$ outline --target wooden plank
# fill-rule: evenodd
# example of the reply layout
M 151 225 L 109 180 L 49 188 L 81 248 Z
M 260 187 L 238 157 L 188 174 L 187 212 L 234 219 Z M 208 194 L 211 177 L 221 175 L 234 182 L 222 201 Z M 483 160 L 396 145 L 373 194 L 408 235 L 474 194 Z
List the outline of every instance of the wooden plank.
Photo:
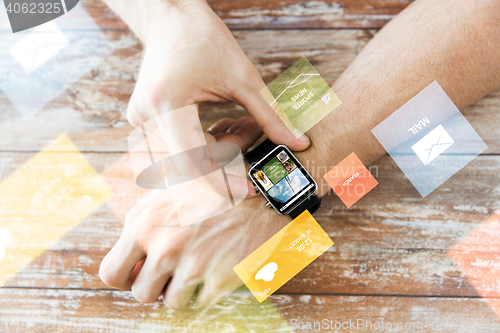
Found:
M 324 197 L 322 208 L 314 216 L 337 244 L 278 291 L 284 293 L 313 293 L 472 296 L 479 294 L 447 254 L 448 250 L 474 230 L 499 208 L 496 178 L 500 171 L 500 158 L 496 156 L 480 156 L 426 198 L 422 198 L 388 155 L 371 165 L 371 170 L 380 184 L 371 192 L 348 210 L 334 194 Z M 85 157 L 98 172 L 107 175 L 103 178 L 109 184 L 111 179 L 120 186 L 110 185 L 115 195 L 90 216 L 9 281 L 5 286 L 18 287 L 91 288 L 106 288 L 97 275 L 100 262 L 118 238 L 121 231 L 121 223 L 116 211 L 127 211 L 140 197 L 131 175 L 126 171 L 129 166 L 125 156 L 118 165 L 121 153 L 86 153 Z M 6 161 L 9 167 L 4 170 L 3 177 L 7 177 L 10 170 L 16 170 L 27 158 L 24 153 L 1 153 L 0 161 Z M 485 256 L 490 258 L 499 248 L 478 249 Z M 120 203 L 119 209 L 111 209 L 115 201 Z M 492 293 L 498 297 L 500 290 Z
M 325 332 L 419 332 L 498 332 L 500 322 L 483 299 L 471 298 L 397 297 L 332 296 L 324 295 L 271 296 L 270 301 L 260 304 L 247 292 L 234 293 L 225 300 L 214 307 L 204 310 L 191 303 L 188 308 L 178 311 L 169 310 L 159 301 L 153 304 L 141 305 L 134 300 L 130 292 L 99 290 L 81 290 L 0 288 L 0 330 L 13 333 L 29 331 L 34 328 L 38 331 L 63 332 L 83 331 L 88 332 L 186 332 L 194 333 L 227 332 L 293 332 L 291 328 L 296 328 L 295 332 L 312 332 L 307 328 L 307 323 L 319 322 L 323 326 L 320 331 Z M 344 325 L 344 329 L 335 328 L 336 323 L 350 322 L 356 322 L 354 328 L 350 324 Z M 380 329 L 383 320 L 385 328 L 389 322 L 394 329 Z M 407 324 L 406 328 L 396 329 L 398 323 Z
M 224 331 L 287 332 L 291 321 L 300 327 L 295 332 L 310 332 L 306 323 L 324 323 L 324 319 L 338 323 L 361 320 L 367 325 L 354 330 L 372 332 L 367 323 L 408 323 L 413 326 L 399 331 L 415 331 L 415 325 L 423 324 L 423 331 L 442 332 L 499 332 L 500 291 L 478 284 L 472 285 L 446 252 L 478 227 L 499 208 L 496 184 L 500 166 L 498 128 L 500 124 L 500 91 L 493 92 L 464 111 L 466 117 L 490 148 L 424 200 L 388 156 L 372 164 L 377 168 L 380 185 L 348 211 L 335 195 L 327 196 L 316 218 L 337 244 L 283 287 L 264 304 L 259 305 L 249 293 L 236 292 L 216 307 L 205 311 L 192 304 L 185 310 L 174 312 L 167 309 L 159 302 L 142 306 L 134 300 L 130 292 L 110 291 L 97 277 L 101 259 L 120 235 L 124 208 L 132 206 L 145 192 L 137 190 L 126 168 L 127 135 L 132 129 L 126 122 L 125 109 L 136 79 L 142 55 L 141 48 L 124 23 L 100 0 L 85 0 L 75 10 L 72 25 L 62 24 L 61 29 L 95 29 L 83 19 L 89 14 L 117 50 L 94 69 L 72 85 L 33 118 L 19 118 L 15 107 L 0 92 L 0 150 L 25 153 L 0 153 L 0 182 L 61 133 L 66 131 L 81 150 L 102 152 L 83 154 L 115 191 L 115 196 L 52 246 L 0 289 L 0 331 L 14 332 L 39 331 L 64 332 L 72 331 L 127 332 L 216 332 Z M 281 1 L 213 1 L 209 3 L 229 26 L 235 30 L 266 29 L 379 28 L 411 2 L 407 0 Z M 361 49 L 373 36 L 374 30 L 235 31 L 235 37 L 268 83 L 301 56 L 306 55 L 329 83 L 333 83 Z M 242 108 L 231 104 L 203 103 L 200 114 L 204 128 L 223 117 L 238 117 L 246 114 Z M 474 257 L 497 258 L 496 241 L 490 243 L 472 252 L 462 246 L 454 250 L 454 256 L 466 255 L 470 262 Z M 487 299 L 476 298 L 484 292 L 477 287 L 487 289 Z M 496 324 L 482 326 L 478 319 Z
M 209 0 L 210 5 L 229 27 L 233 29 L 291 29 L 304 28 L 308 29 L 315 28 L 380 28 L 412 2 L 411 0 L 386 1 L 382 0 L 346 0 L 306 1 L 296 0 L 274 1 L 258 0 L 250 2 L 243 0 L 227 1 Z
M 376 297 L 336 296 L 298 295 L 293 297 L 287 296 L 273 296 L 272 301 L 287 320 L 297 328 L 296 332 L 313 332 L 315 323 L 321 323 L 315 327 L 321 327 L 320 331 L 333 332 L 420 332 L 498 332 L 498 319 L 484 299 L 464 298 L 410 297 Z M 484 320 L 483 324 L 478 321 L 479 317 Z M 326 318 L 328 326 L 324 327 Z M 385 324 L 382 329 L 382 320 Z M 390 328 L 386 323 L 391 323 Z M 404 328 L 399 328 L 401 323 Z M 357 322 L 353 326 L 352 322 Z M 309 327 L 307 323 L 312 323 Z
M 115 48 L 115 52 L 59 95 L 34 116 L 21 117 L 6 96 L 0 92 L 0 133 L 0 151 L 39 151 L 63 132 L 67 133 L 81 151 L 128 151 L 127 137 L 133 128 L 126 122 L 126 108 L 136 80 L 142 56 L 141 47 L 129 32 L 117 31 L 108 31 L 104 33 Z M 271 81 L 302 56 L 306 55 L 330 85 L 334 82 L 362 48 L 373 36 L 373 31 L 343 30 L 321 31 L 304 32 L 290 31 L 236 31 L 235 36 L 266 82 Z M 500 124 L 500 91 L 495 91 L 464 111 L 466 117 L 489 147 L 486 153 L 500 153 L 500 139 L 498 135 Z M 238 117 L 246 115 L 246 111 L 232 103 L 202 103 L 200 110 L 202 125 L 206 128 L 222 117 Z
M 500 167 L 497 156 L 482 156 L 473 161 L 423 200 L 389 155 L 370 165 L 380 185 L 348 210 L 334 194 L 324 197 L 322 208 L 314 215 L 336 244 L 333 248 L 296 277 L 297 281 L 284 286 L 280 291 L 292 293 L 296 290 L 315 290 L 319 292 L 366 294 L 441 295 L 478 295 L 476 290 L 446 252 L 480 225 L 499 208 L 497 188 L 486 183 L 495 184 L 495 169 Z M 491 247 L 480 252 L 485 258 L 492 258 L 499 248 Z
M 412 2 L 412 0 L 346 0 L 306 1 L 296 0 L 274 1 L 258 0 L 250 2 L 243 0 L 209 0 L 209 4 L 214 10 L 231 29 L 299 29 L 336 28 L 380 28 Z M 83 6 L 79 6 L 74 9 L 77 18 L 85 14 L 80 12 L 84 10 L 94 19 L 101 29 L 127 29 L 126 25 L 100 0 L 81 0 Z M 87 27 L 75 23 L 76 28 L 82 29 Z

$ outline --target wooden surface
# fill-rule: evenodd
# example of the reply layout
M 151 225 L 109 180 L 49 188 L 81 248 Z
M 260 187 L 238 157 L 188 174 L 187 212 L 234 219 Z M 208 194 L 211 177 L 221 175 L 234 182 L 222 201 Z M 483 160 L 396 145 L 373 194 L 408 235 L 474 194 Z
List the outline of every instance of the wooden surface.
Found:
M 407 0 L 384 1 L 378 0 L 351 0 L 337 1 L 333 0 L 317 1 L 288 0 L 282 1 L 255 0 L 250 3 L 246 0 L 226 1 L 213 0 L 209 2 L 230 28 L 237 29 L 243 29 L 254 28 L 259 29 L 308 28 L 380 28 L 413 1 Z
M 146 193 L 136 188 L 131 177 L 127 155 L 127 137 L 132 128 L 126 123 L 126 106 L 136 79 L 142 55 L 141 47 L 122 23 L 99 0 L 88 0 L 74 10 L 86 9 L 116 50 L 31 117 L 22 117 L 6 95 L 0 91 L 0 186 L 41 150 L 65 132 L 86 160 L 115 194 L 0 287 L 0 332 L 289 332 L 294 327 L 289 323 L 321 322 L 325 319 L 339 322 L 360 321 L 422 324 L 422 332 L 500 332 L 500 256 L 499 231 L 500 187 L 500 91 L 493 92 L 462 112 L 490 148 L 426 198 L 421 197 L 390 157 L 385 156 L 372 164 L 372 171 L 380 184 L 368 195 L 348 210 L 335 195 L 326 196 L 316 216 L 318 221 L 336 244 L 261 305 L 243 288 L 212 309 L 202 310 L 192 303 L 188 309 L 175 312 L 165 308 L 161 302 L 145 306 L 136 302 L 129 291 L 116 291 L 105 286 L 97 275 L 100 262 L 120 235 L 124 211 Z M 304 54 L 331 85 L 383 24 L 407 5 L 410 1 L 324 1 L 254 1 L 250 6 L 246 0 L 233 1 L 211 1 L 212 5 L 232 28 L 237 39 L 266 82 L 273 79 Z M 243 109 L 232 104 L 205 103 L 200 109 L 204 127 L 225 116 L 237 117 L 246 114 Z M 322 329 L 321 332 L 377 331 L 363 326 L 356 329 Z M 413 328 L 385 330 L 385 332 L 415 332 Z M 65 160 L 65 152 L 51 152 L 56 159 Z M 85 32 L 92 27 L 84 25 L 79 28 Z M 313 332 L 299 327 L 296 332 Z M 19 243 L 20 249 L 32 245 Z M 491 322 L 498 326 L 482 325 Z

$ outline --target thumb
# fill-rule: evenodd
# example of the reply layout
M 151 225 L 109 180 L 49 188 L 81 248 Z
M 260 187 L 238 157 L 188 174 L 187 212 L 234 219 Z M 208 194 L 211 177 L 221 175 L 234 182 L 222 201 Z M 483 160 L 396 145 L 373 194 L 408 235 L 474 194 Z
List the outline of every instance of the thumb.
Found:
M 297 139 L 287 126 L 283 122 L 264 98 L 259 92 L 266 87 L 260 76 L 256 83 L 247 82 L 237 85 L 241 88 L 236 89 L 233 97 L 236 103 L 242 106 L 253 118 L 272 142 L 276 144 L 284 144 L 294 151 L 301 151 L 307 149 L 311 142 L 305 133 Z

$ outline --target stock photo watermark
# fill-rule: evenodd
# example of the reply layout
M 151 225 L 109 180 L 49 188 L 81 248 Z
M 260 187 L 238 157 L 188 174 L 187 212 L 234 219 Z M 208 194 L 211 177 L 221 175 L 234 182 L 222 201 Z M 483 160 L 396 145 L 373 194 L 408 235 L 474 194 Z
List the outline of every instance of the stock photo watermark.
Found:
M 75 7 L 78 4 L 79 0 L 40 0 L 36 1 L 20 0 L 3 0 L 13 33 L 23 31 L 51 21 L 65 14 Z
M 375 320 L 371 320 L 364 318 L 353 318 L 341 321 L 325 318 L 319 321 L 311 321 L 303 319 L 291 319 L 290 324 L 293 329 L 309 330 L 318 332 L 324 330 L 354 330 L 385 331 L 389 330 L 398 331 L 398 330 L 405 331 L 416 331 L 420 330 L 424 331 L 439 329 L 483 329 L 500 330 L 500 322 L 498 319 L 492 320 L 484 318 L 464 319 L 452 319 L 421 321 L 387 321 L 383 319 Z

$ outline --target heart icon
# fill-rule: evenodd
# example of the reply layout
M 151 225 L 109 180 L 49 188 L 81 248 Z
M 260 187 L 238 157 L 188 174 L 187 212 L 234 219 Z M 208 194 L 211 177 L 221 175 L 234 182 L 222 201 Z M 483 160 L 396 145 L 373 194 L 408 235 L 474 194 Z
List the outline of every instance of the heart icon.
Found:
M 50 21 L 65 14 L 75 7 L 79 0 L 4 0 L 4 2 L 11 26 L 12 30 L 14 33 L 35 27 Z

